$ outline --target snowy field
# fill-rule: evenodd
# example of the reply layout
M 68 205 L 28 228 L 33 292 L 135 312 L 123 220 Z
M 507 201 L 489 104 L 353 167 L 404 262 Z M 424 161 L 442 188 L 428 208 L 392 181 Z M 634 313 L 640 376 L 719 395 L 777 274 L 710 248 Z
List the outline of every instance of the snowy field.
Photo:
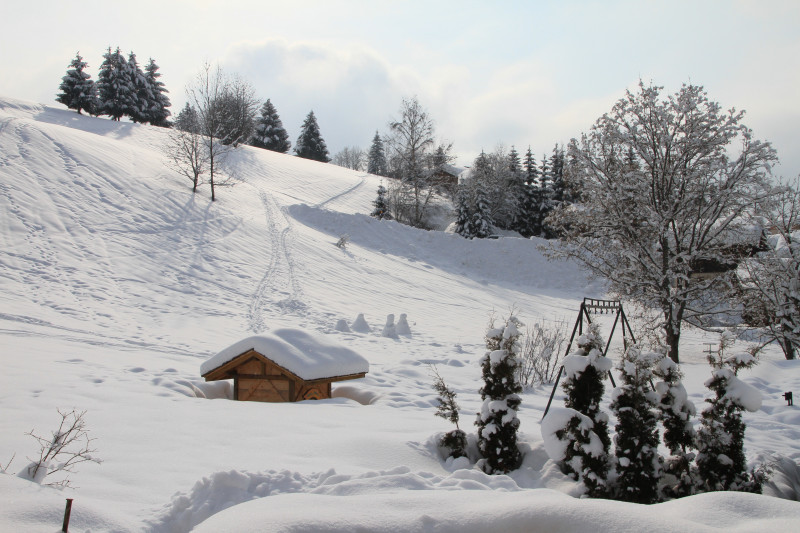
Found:
M 238 532 L 257 531 L 800 531 L 800 406 L 787 407 L 783 392 L 800 390 L 800 363 L 783 361 L 779 350 L 770 348 L 759 365 L 742 377 L 764 394 L 762 410 L 745 414 L 747 459 L 775 461 L 777 470 L 764 495 L 711 493 L 651 506 L 579 498 L 581 490 L 547 459 L 539 427 L 550 387 L 525 391 L 520 412 L 523 467 L 507 476 L 487 476 L 464 461 L 444 461 L 434 442 L 452 426 L 436 416 L 431 364 L 458 393 L 464 430 L 474 433 L 484 333 L 493 310 L 499 319 L 514 308 L 522 322 L 575 320 L 582 297 L 603 297 L 603 285 L 590 281 L 572 264 L 545 262 L 534 239 L 467 240 L 441 232 L 427 232 L 368 217 L 379 177 L 252 148 L 243 148 L 231 162 L 237 186 L 218 189 L 218 201 L 211 204 L 207 187 L 192 196 L 190 184 L 162 165 L 165 130 L 80 116 L 70 111 L 0 97 L 0 463 L 0 532 L 55 532 L 61 527 L 65 498 L 74 498 L 70 531 Z M 232 402 L 226 382 L 205 383 L 200 376 L 201 363 L 245 337 L 281 328 L 301 328 L 357 352 L 370 362 L 367 378 L 334 384 L 334 399 L 287 404 Z M 82 410 L 101 464 L 84 463 L 70 476 L 74 489 L 56 490 L 16 477 L 39 450 L 27 431 L 45 435 L 59 424 L 58 408 Z M 711 375 L 702 351 L 718 337 L 687 330 L 681 345 L 686 388 L 699 409 L 707 392 L 702 383 Z M 412 334 L 389 339 L 380 335 L 387 316 L 406 313 Z M 350 324 L 363 312 L 371 331 L 342 333 L 335 327 L 342 318 Z M 334 246 L 342 234 L 350 235 L 346 250 Z M 607 336 L 613 316 L 598 316 Z M 612 345 L 611 357 L 618 358 L 619 338 Z

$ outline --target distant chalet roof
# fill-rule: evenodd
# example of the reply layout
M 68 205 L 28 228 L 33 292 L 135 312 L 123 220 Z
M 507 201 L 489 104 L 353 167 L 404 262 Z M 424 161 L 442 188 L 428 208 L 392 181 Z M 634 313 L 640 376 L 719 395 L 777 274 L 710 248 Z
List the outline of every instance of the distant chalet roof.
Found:
M 201 375 L 205 375 L 253 349 L 305 381 L 364 373 L 369 372 L 369 362 L 353 350 L 331 342 L 323 337 L 312 335 L 302 330 L 283 328 L 272 332 L 244 339 L 228 347 L 209 359 L 201 365 Z

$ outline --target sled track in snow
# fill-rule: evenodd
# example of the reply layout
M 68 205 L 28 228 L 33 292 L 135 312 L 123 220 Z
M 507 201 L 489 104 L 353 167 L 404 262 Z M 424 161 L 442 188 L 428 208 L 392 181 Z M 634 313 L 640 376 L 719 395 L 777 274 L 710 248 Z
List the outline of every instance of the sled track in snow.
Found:
M 360 182 L 353 186 L 319 203 L 314 206 L 316 208 L 321 208 L 330 203 L 334 201 L 342 198 L 354 192 L 363 186 L 366 181 L 366 175 L 361 177 Z
M 285 210 L 280 208 L 273 197 L 262 191 L 260 196 L 264 209 L 268 227 L 270 251 L 270 259 L 265 273 L 259 283 L 253 296 L 248 314 L 249 329 L 255 333 L 265 330 L 266 326 L 262 310 L 266 301 L 270 301 L 285 314 L 303 311 L 305 306 L 302 302 L 302 289 L 295 273 L 295 263 L 291 251 L 291 240 L 293 236 L 293 230 L 291 220 Z

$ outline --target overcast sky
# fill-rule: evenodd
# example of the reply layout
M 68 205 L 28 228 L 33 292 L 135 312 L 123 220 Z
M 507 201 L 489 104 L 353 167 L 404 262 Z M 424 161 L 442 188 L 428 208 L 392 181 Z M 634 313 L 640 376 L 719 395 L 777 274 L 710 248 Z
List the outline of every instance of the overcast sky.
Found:
M 139 0 L 130 2 L 42 0 L 4 0 L 0 9 L 0 95 L 54 105 L 60 81 L 77 50 L 84 56 L 94 79 L 106 47 L 135 52 L 141 65 L 152 56 L 161 68 L 176 114 L 185 101 L 184 87 L 207 61 L 251 81 L 260 100 L 271 99 L 294 143 L 305 115 L 313 109 L 332 155 L 347 145 L 368 148 L 375 131 L 386 132 L 388 120 L 397 116 L 402 98 L 416 95 L 435 121 L 438 138 L 453 143 L 459 164 L 468 165 L 479 151 L 514 145 L 522 154 L 530 145 L 538 157 L 579 135 L 641 79 L 674 92 L 687 82 L 705 86 L 711 100 L 747 111 L 745 121 L 757 139 L 772 141 L 782 162 L 775 174 L 793 178 L 800 172 L 800 0 L 541 1 L 403 1 Z

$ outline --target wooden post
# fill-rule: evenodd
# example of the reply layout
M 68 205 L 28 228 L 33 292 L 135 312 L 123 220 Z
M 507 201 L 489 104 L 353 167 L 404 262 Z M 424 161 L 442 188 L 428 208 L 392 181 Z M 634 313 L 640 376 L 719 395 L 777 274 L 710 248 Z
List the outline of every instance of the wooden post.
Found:
M 71 510 L 73 499 L 68 497 L 66 500 L 66 505 L 63 523 L 62 528 L 62 533 L 68 533 L 69 522 L 70 520 Z

